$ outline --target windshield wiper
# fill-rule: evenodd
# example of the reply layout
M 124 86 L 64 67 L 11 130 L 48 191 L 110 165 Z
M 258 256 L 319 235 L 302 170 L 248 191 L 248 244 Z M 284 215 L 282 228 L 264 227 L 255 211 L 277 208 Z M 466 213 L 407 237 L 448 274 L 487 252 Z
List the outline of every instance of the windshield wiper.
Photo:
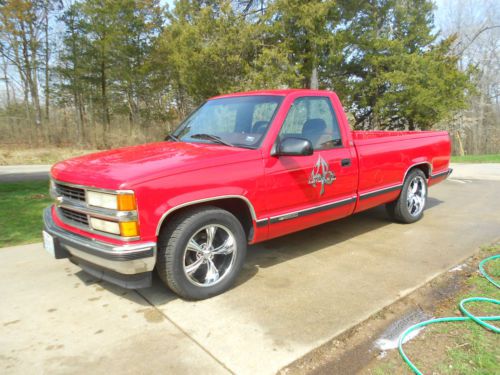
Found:
M 228 142 L 223 140 L 219 137 L 218 136 L 204 133 L 200 133 L 198 134 L 190 135 L 190 138 L 208 140 L 213 141 L 213 142 L 221 144 L 232 147 L 236 147 L 234 145 Z
M 175 136 L 171 134 L 167 134 L 165 138 L 165 140 L 171 139 L 176 142 L 180 142 L 180 139 Z

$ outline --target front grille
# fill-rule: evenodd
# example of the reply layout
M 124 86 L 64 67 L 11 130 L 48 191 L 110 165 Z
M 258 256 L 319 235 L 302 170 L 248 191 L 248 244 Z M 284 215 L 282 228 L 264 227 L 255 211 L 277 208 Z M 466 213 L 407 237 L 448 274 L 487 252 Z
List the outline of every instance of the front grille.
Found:
M 66 220 L 80 225 L 84 225 L 88 226 L 88 219 L 87 215 L 79 212 L 74 211 L 64 208 L 61 207 L 60 210 L 61 213 Z
M 56 189 L 58 194 L 64 197 L 75 200 L 84 201 L 85 201 L 85 193 L 84 189 L 73 187 L 68 186 L 56 183 Z

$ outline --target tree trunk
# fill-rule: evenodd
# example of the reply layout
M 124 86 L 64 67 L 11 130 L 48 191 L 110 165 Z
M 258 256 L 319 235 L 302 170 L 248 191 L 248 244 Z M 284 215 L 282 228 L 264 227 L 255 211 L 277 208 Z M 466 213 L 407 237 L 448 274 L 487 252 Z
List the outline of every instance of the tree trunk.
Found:
M 41 111 L 36 78 L 36 68 L 34 65 L 34 61 L 35 57 L 32 55 L 30 60 L 30 50 L 33 55 L 33 48 L 32 43 L 28 42 L 25 28 L 24 23 L 21 23 L 22 36 L 22 51 L 24 63 L 24 72 L 29 90 L 31 96 L 32 102 L 35 108 L 35 124 L 40 127 L 41 123 Z M 30 31 L 32 28 L 30 25 Z
M 31 58 L 33 94 L 33 99 L 35 107 L 35 120 L 37 125 L 40 126 L 42 122 L 42 112 L 40 102 L 39 90 L 38 85 L 38 78 L 37 49 L 37 42 L 35 32 L 33 28 L 33 23 L 30 21 L 29 26 L 30 43 L 29 43 L 31 54 Z
M 11 39 L 11 44 L 13 49 L 14 55 L 14 63 L 16 67 L 22 84 L 23 92 L 22 91 L 27 121 L 30 121 L 31 116 L 29 104 L 29 89 L 28 84 L 26 78 L 25 70 L 23 67 L 23 63 L 21 57 L 19 53 L 19 48 L 23 44 L 16 38 Z M 14 97 L 15 99 L 15 90 L 13 90 Z
M 87 137 L 86 130 L 86 119 L 85 106 L 83 98 L 81 93 L 79 93 L 78 96 L 78 108 L 81 127 L 81 141 L 82 143 L 86 143 Z
M 48 16 L 49 10 L 48 3 L 47 1 L 45 8 L 44 26 L 45 38 L 45 96 L 45 115 L 47 122 L 49 119 L 49 107 L 50 103 L 49 72 L 49 25 Z
M 458 142 L 459 148 L 459 154 L 460 156 L 464 156 L 465 154 L 461 138 L 459 130 L 458 132 L 457 130 L 456 134 Z
M 84 138 L 83 129 L 83 120 L 84 120 L 81 106 L 81 102 L 79 93 L 75 90 L 73 92 L 74 101 L 74 105 L 77 119 L 77 137 L 79 142 L 82 143 Z
M 408 130 L 412 131 L 416 130 L 416 129 L 413 119 L 409 119 L 408 122 Z
M 28 84 L 26 80 L 24 80 L 23 83 L 23 87 L 24 101 L 26 113 L 26 119 L 29 121 L 31 121 L 31 109 L 29 103 L 29 88 Z
M 311 89 L 317 90 L 319 88 L 318 77 L 318 72 L 317 67 L 313 67 L 311 75 L 310 88 Z
M 8 66 L 5 57 L 3 57 L 3 67 L 2 65 L 3 71 L 3 79 L 5 84 L 5 88 L 7 101 L 7 107 L 10 107 L 11 103 L 10 97 L 9 78 L 8 80 L 7 70 Z
M 135 125 L 138 121 L 138 107 L 135 101 L 134 100 L 131 90 L 127 90 L 127 99 L 129 111 L 129 114 L 131 125 Z
M 104 127 L 105 131 L 108 131 L 110 123 L 110 115 L 108 106 L 107 93 L 107 84 L 106 67 L 104 59 L 101 62 L 101 89 L 102 103 L 102 107 L 104 119 Z

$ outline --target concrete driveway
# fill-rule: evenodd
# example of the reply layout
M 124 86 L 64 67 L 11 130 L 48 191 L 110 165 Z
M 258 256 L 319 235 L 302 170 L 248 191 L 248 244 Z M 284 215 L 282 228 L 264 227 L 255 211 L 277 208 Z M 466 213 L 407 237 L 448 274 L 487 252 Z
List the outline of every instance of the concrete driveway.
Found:
M 451 166 L 454 170 L 451 178 L 458 179 L 488 180 L 500 181 L 500 163 L 479 163 L 475 164 L 467 163 L 452 163 Z
M 365 319 L 471 255 L 477 247 L 500 237 L 500 182 L 492 181 L 451 179 L 430 189 L 429 206 L 422 221 L 411 225 L 402 225 L 389 222 L 382 207 L 352 217 L 251 247 L 243 272 L 236 287 L 223 295 L 202 302 L 184 302 L 168 291 L 156 279 L 153 288 L 131 291 L 95 281 L 66 260 L 55 261 L 37 244 L 0 250 L 0 373 L 204 373 L 271 374 L 320 345 Z
M 50 169 L 52 165 L 14 165 L 10 166 L 0 166 L 0 182 L 15 182 L 19 181 L 40 180 L 44 180 L 48 179 Z

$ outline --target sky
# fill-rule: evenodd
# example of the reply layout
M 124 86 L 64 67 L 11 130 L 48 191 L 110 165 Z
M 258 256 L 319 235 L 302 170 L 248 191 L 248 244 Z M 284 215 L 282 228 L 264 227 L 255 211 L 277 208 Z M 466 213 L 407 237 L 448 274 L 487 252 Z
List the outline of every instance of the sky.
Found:
M 169 6 L 171 9 L 174 2 L 174 0 L 160 0 L 161 5 L 162 4 L 166 4 L 169 5 Z

